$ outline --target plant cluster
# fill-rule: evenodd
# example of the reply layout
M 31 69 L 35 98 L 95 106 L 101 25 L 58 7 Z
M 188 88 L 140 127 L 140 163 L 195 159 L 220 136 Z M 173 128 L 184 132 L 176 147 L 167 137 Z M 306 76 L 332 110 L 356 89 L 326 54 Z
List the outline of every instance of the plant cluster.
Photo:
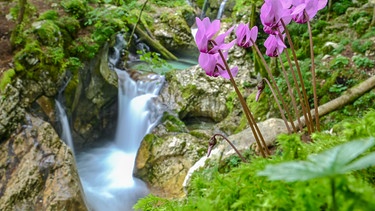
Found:
M 357 119 L 335 126 L 333 131 L 341 131 L 336 134 L 320 132 L 319 121 L 316 111 L 310 113 L 310 106 L 319 107 L 316 101 L 318 93 L 324 93 L 324 90 L 316 90 L 314 52 L 313 44 L 315 35 L 326 26 L 327 22 L 320 20 L 314 25 L 318 30 L 311 27 L 310 22 L 317 12 L 325 6 L 328 1 L 288 1 L 266 0 L 261 9 L 261 19 L 264 31 L 270 33 L 264 44 L 266 57 L 261 53 L 257 44 L 258 28 L 251 24 L 238 24 L 222 34 L 217 35 L 220 30 L 220 20 L 196 19 L 198 30 L 195 40 L 200 51 L 199 63 L 208 76 L 229 79 L 240 102 L 249 125 L 257 139 L 257 145 L 262 146 L 262 134 L 257 130 L 254 118 L 234 80 L 239 68 L 228 66 L 229 49 L 236 44 L 241 47 L 252 48 L 266 70 L 268 75 L 257 87 L 261 91 L 268 85 L 275 100 L 278 105 L 291 134 L 279 136 L 277 151 L 272 155 L 267 155 L 267 146 L 260 147 L 262 156 L 270 156 L 271 160 L 260 158 L 250 152 L 251 157 L 240 154 L 194 173 L 187 193 L 187 197 L 179 200 L 169 200 L 151 195 L 138 201 L 134 208 L 145 210 L 371 210 L 374 205 L 374 168 L 375 162 L 374 143 L 374 129 L 375 111 L 370 111 L 361 119 Z M 351 59 L 346 56 L 340 56 L 331 62 L 332 69 L 341 70 L 352 63 L 362 68 L 369 63 L 360 57 Z M 339 81 L 341 75 L 337 74 L 330 86 L 325 92 L 341 93 L 354 83 L 352 79 Z M 289 29 L 299 31 L 308 41 L 309 48 L 297 49 L 307 44 L 299 42 L 294 47 L 293 43 L 302 37 L 291 37 Z M 267 62 L 268 57 L 275 58 L 283 72 L 276 77 Z M 332 13 L 344 13 L 349 6 L 350 0 L 348 4 L 329 6 Z M 356 100 L 355 104 L 366 104 L 372 101 L 373 91 Z M 208 155 L 215 144 L 221 135 L 215 134 L 210 138 Z M 291 126 L 294 119 L 302 116 L 307 125 L 304 130 L 301 123 Z M 312 142 L 305 143 L 298 131 L 307 132 Z M 300 105 L 291 107 L 291 111 L 287 111 L 287 106 L 283 105 L 283 100 Z M 235 31 L 236 39 L 226 42 L 232 31 Z M 351 45 L 351 40 L 343 40 L 342 46 Z M 288 96 L 278 96 L 278 93 L 287 93 Z M 226 137 L 221 137 L 226 141 L 235 149 Z M 254 98 L 258 99 L 261 95 L 260 91 Z M 314 96 L 306 101 L 305 96 Z M 305 57 L 306 53 L 310 53 L 310 58 Z M 297 25 L 298 21 L 307 24 Z M 362 49 L 370 47 L 363 44 Z M 296 23 L 288 23 L 292 19 Z M 226 167 L 222 170 L 222 162 Z M 339 49 L 333 49 L 340 54 Z M 234 107 L 231 103 L 228 107 Z M 304 112 L 302 106 L 306 106 Z
M 233 166 L 230 171 L 221 171 L 219 162 L 208 168 L 201 169 L 193 174 L 186 198 L 180 199 L 168 200 L 151 194 L 140 200 L 134 207 L 145 211 L 158 210 L 300 210 L 371 210 L 374 205 L 375 190 L 374 169 L 375 161 L 374 141 L 375 129 L 374 125 L 375 115 L 375 110 L 369 110 L 364 117 L 344 122 L 337 126 L 337 133 L 328 133 L 324 132 L 314 133 L 312 137 L 314 143 L 303 143 L 298 135 L 280 135 L 277 140 L 279 146 L 276 153 L 272 155 L 272 159 L 265 159 L 253 156 L 250 163 L 238 163 L 238 156 L 231 157 L 228 162 Z
M 246 48 L 252 47 L 259 57 L 268 74 L 268 78 L 264 78 L 258 86 L 258 93 L 255 99 L 258 99 L 265 86 L 268 85 L 271 89 L 273 95 L 289 133 L 303 131 L 303 125 L 307 125 L 307 131 L 309 135 L 316 130 L 320 130 L 318 110 L 318 102 L 316 88 L 316 79 L 314 57 L 312 31 L 310 23 L 319 10 L 325 7 L 328 2 L 323 0 L 315 1 L 288 1 L 266 0 L 260 10 L 260 17 L 263 27 L 263 31 L 267 33 L 268 37 L 264 43 L 266 50 L 265 54 L 270 57 L 274 57 L 278 58 L 282 68 L 282 72 L 287 85 L 287 92 L 293 104 L 293 110 L 290 110 L 286 104 L 270 68 L 258 47 L 256 41 L 258 34 L 258 27 L 254 25 L 251 29 L 247 24 L 240 23 L 236 29 L 236 39 L 228 43 L 225 42 L 226 37 L 234 30 L 234 26 L 224 33 L 217 35 L 220 28 L 220 20 L 211 21 L 207 18 L 202 19 L 196 18 L 198 29 L 195 39 L 200 53 L 198 61 L 201 66 L 205 71 L 207 75 L 215 77 L 220 76 L 224 78 L 229 79 L 237 94 L 250 127 L 253 133 L 262 156 L 265 157 L 270 154 L 253 116 L 235 82 L 234 78 L 238 72 L 238 67 L 234 67 L 230 68 L 227 62 L 228 58 L 228 50 L 235 44 L 241 47 Z M 310 111 L 310 107 L 304 81 L 291 37 L 289 32 L 287 26 L 292 20 L 296 23 L 302 24 L 307 23 L 310 42 L 311 76 L 314 99 L 314 114 Z M 287 59 L 290 70 L 288 74 L 281 57 L 283 51 Z M 294 65 L 288 51 L 286 45 L 285 38 L 287 38 L 293 57 Z M 298 97 L 301 110 L 298 109 L 297 104 L 295 93 Z M 298 122 L 296 126 L 293 119 L 297 118 Z M 293 82 L 288 82 L 291 74 Z M 304 119 L 301 122 L 301 115 Z

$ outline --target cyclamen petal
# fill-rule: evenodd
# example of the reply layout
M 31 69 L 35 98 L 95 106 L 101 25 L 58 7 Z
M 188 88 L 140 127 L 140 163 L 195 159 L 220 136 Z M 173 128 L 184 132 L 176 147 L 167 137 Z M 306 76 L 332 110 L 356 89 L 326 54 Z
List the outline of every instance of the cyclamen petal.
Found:
M 281 40 L 279 35 L 269 35 L 269 36 L 266 40 L 264 44 L 264 45 L 266 48 L 266 55 L 270 56 L 271 57 L 275 57 L 281 54 L 286 47 L 286 46 L 283 41 L 283 40 Z M 283 39 L 284 39 L 285 35 L 283 35 Z
M 227 79 L 230 79 L 230 77 L 226 69 L 225 70 L 225 65 L 219 53 L 214 54 L 204 53 L 200 53 L 198 60 L 198 61 L 200 65 L 205 71 L 206 75 L 213 77 L 217 77 L 220 76 Z M 238 71 L 238 67 L 234 67 L 230 69 L 232 76 L 234 77 L 237 75 Z M 224 59 L 226 60 L 228 56 L 227 53 L 223 53 Z
M 312 20 L 319 10 L 323 9 L 326 5 L 327 4 L 327 0 L 293 0 L 293 4 L 292 11 L 293 9 L 292 16 L 293 20 L 297 23 L 305 23 L 308 21 Z
M 221 70 L 220 72 L 219 70 L 219 75 L 224 78 L 226 79 L 230 79 L 230 77 L 227 70 Z M 232 68 L 231 67 L 230 71 L 232 75 L 232 77 L 236 77 L 236 74 L 237 76 L 239 70 L 237 66 L 236 66 Z
M 260 15 L 261 21 L 264 27 L 264 31 L 269 34 L 277 34 L 279 30 L 277 29 L 279 28 L 281 32 L 285 29 L 279 27 L 283 27 L 282 26 L 281 21 L 282 19 L 285 25 L 286 25 L 290 23 L 291 19 L 291 9 L 290 11 L 291 5 L 291 0 L 286 1 L 274 0 L 266 0 L 264 4 L 262 6 L 260 11 Z
M 231 42 L 227 44 L 225 43 L 225 39 L 232 31 L 234 27 L 231 28 L 226 32 L 217 36 L 215 35 L 219 32 L 220 28 L 220 20 L 215 20 L 211 22 L 209 18 L 205 17 L 202 21 L 198 18 L 196 18 L 196 22 L 198 29 L 195 36 L 195 40 L 198 48 L 201 53 L 207 53 L 214 54 L 218 52 L 218 50 L 227 50 L 232 47 L 235 43 L 236 42 Z
M 200 53 L 198 60 L 199 65 L 201 66 L 204 71 L 205 69 L 206 75 L 210 76 L 214 76 L 214 72 L 216 67 L 217 62 L 217 58 L 216 54 Z
M 255 26 L 250 30 L 248 26 L 248 25 L 241 23 L 237 28 L 236 32 L 237 40 L 237 45 L 245 48 L 250 47 L 254 44 L 257 38 L 258 30 L 257 26 Z

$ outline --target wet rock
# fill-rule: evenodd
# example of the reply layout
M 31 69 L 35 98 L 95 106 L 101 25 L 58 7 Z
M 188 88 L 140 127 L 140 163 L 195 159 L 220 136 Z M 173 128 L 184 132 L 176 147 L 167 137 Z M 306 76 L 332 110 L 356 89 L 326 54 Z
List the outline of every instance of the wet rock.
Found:
M 25 109 L 17 105 L 21 102 L 19 88 L 23 86 L 21 80 L 16 80 L 15 84 L 8 84 L 4 93 L 0 97 L 0 140 L 6 140 L 10 134 L 14 131 L 23 120 Z
M 67 106 L 70 112 L 67 112 L 72 115 L 73 133 L 74 131 L 73 138 L 77 147 L 81 147 L 85 143 L 95 141 L 101 134 L 102 136 L 104 130 L 115 126 L 117 118 L 116 114 L 117 108 L 117 75 L 115 71 L 109 68 L 108 63 L 108 45 L 105 45 L 97 56 L 89 62 L 86 66 L 80 73 L 80 82 L 74 92 L 63 93 L 66 99 L 74 99 L 73 104 Z
M 28 116 L 28 124 L 23 126 L 18 132 L 14 134 L 0 145 L 0 210 L 69 210 L 74 211 L 87 210 L 84 201 L 79 178 L 75 166 L 75 161 L 71 151 L 60 139 L 50 124 L 34 117 Z
M 180 133 L 180 134 L 164 136 L 165 137 L 159 137 L 151 135 L 146 138 L 141 144 L 136 161 L 136 175 L 148 183 L 151 187 L 151 192 L 160 196 L 167 197 L 182 197 L 184 194 L 182 186 L 185 176 L 188 170 L 206 151 L 205 141 L 186 133 Z
M 167 82 L 160 94 L 162 100 L 168 107 L 168 108 L 177 113 L 180 119 L 183 119 L 189 117 L 206 117 L 218 122 L 224 119 L 228 113 L 228 110 L 226 106 L 226 100 L 227 96 L 232 90 L 229 81 L 222 78 L 207 77 L 202 69 L 198 66 L 195 66 L 185 71 L 174 71 L 167 74 L 166 78 Z
M 189 23 L 191 22 L 191 17 L 194 16 L 194 12 L 193 8 L 189 7 L 184 7 L 176 11 L 172 12 L 170 11 L 166 11 L 159 16 L 155 18 L 155 22 L 153 27 L 154 29 L 153 34 L 157 40 L 159 40 L 162 45 L 166 48 L 171 51 L 179 52 L 180 53 L 184 51 L 191 51 L 196 49 L 192 33 L 190 27 Z

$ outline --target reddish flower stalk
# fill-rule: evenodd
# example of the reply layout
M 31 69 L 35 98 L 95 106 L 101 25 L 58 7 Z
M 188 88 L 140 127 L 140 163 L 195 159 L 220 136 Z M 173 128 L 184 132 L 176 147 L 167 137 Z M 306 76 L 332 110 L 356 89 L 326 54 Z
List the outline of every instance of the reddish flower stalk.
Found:
M 286 81 L 286 82 L 288 89 L 289 95 L 291 98 L 294 111 L 295 115 L 296 118 L 297 116 L 298 124 L 300 131 L 303 131 L 301 122 L 299 113 L 297 107 L 296 101 L 293 92 L 293 90 L 290 84 L 287 73 L 285 69 L 284 64 L 280 56 L 278 56 L 278 58 L 282 68 L 282 72 Z M 297 92 L 299 93 L 299 89 Z M 286 53 L 288 52 L 286 51 L 285 51 Z M 290 62 L 290 59 L 289 60 Z
M 256 123 L 254 118 L 251 113 L 244 99 L 235 82 L 229 67 L 221 50 L 219 50 L 219 53 L 224 63 L 229 76 L 230 76 L 230 81 L 235 90 L 236 93 L 239 99 L 244 112 L 247 119 L 250 127 L 253 133 L 258 146 L 263 157 L 267 157 L 266 153 L 270 156 L 270 153 L 261 133 Z M 265 154 L 264 149 L 267 149 Z
M 253 43 L 253 45 L 263 64 L 268 74 L 275 89 L 278 96 L 278 98 L 281 102 L 283 106 L 284 110 L 287 114 L 289 121 L 293 129 L 293 131 L 297 131 L 295 126 L 291 114 L 290 116 L 290 112 L 284 100 L 278 87 L 270 69 L 268 65 L 258 47 L 254 41 L 252 41 Z M 284 115 L 283 113 L 282 115 Z
M 308 100 L 306 90 L 303 79 L 298 60 L 295 52 L 294 45 L 291 38 L 290 34 L 283 21 L 281 21 L 285 29 L 286 36 L 288 40 L 288 42 L 290 46 L 297 71 L 298 76 L 300 81 L 302 93 L 303 93 L 303 97 L 304 103 L 301 103 L 301 105 L 305 105 L 303 112 L 305 117 L 305 122 L 308 129 L 308 131 L 309 131 L 313 132 L 314 130 L 312 123 L 312 119 L 310 106 Z M 298 83 L 295 82 L 296 86 L 299 89 Z M 299 95 L 300 100 L 302 100 L 302 99 Z M 294 74 L 294 72 L 291 73 Z M 294 79 L 295 81 L 297 80 L 295 79 Z
M 318 105 L 316 87 L 316 78 L 315 67 L 314 58 L 313 43 L 311 26 L 310 21 L 307 21 L 309 35 L 310 43 L 311 62 L 311 68 L 313 83 L 312 81 L 313 89 L 314 101 L 314 105 L 315 115 L 314 115 L 316 122 L 316 128 L 318 132 L 320 131 L 319 114 L 318 109 Z M 307 13 L 305 11 L 306 15 L 307 17 Z
M 273 95 L 274 99 L 277 104 L 278 107 L 283 120 L 284 120 L 284 122 L 289 133 L 292 133 L 292 130 L 291 130 L 287 120 L 284 114 L 284 111 L 282 109 L 278 99 L 270 83 L 267 78 L 263 78 L 262 81 L 266 81 L 266 82 L 268 85 Z
M 307 114 L 306 113 L 307 111 L 305 107 L 304 99 L 307 99 L 307 96 L 302 96 L 299 84 L 298 84 L 296 76 L 294 70 L 288 51 L 284 51 L 289 65 L 291 74 L 292 74 L 294 85 L 296 89 L 298 96 L 299 97 L 302 110 L 302 114 L 304 115 L 305 120 L 308 120 Z M 301 132 L 302 130 L 302 126 L 299 113 L 297 111 L 295 103 L 294 96 L 292 92 L 290 92 L 290 97 L 291 95 L 294 106 L 296 118 L 297 118 L 300 129 Z M 287 82 L 288 88 L 289 90 L 290 88 L 289 81 L 282 61 L 280 57 L 279 57 L 281 65 L 282 65 L 284 76 Z M 287 35 L 288 41 L 289 43 L 291 40 L 289 36 L 288 30 L 285 26 L 286 37 Z M 308 133 L 311 134 L 311 127 L 308 123 L 308 121 L 306 121 L 306 124 L 308 129 Z M 295 59 L 296 66 L 298 67 L 299 70 L 298 60 Z M 303 80 L 301 80 L 301 83 L 304 88 Z M 294 53 L 294 49 L 291 44 L 291 48 Z M 279 32 L 281 36 L 281 31 L 279 31 Z M 283 20 L 282 23 L 283 25 Z
M 243 162 L 246 163 L 247 163 L 247 161 L 239 151 L 231 142 L 231 141 L 224 136 L 220 134 L 214 134 L 211 138 L 209 142 L 208 152 L 207 153 L 207 157 L 209 157 L 213 148 L 217 143 L 217 141 L 216 136 L 220 136 L 226 140 L 229 144 L 235 151 Z

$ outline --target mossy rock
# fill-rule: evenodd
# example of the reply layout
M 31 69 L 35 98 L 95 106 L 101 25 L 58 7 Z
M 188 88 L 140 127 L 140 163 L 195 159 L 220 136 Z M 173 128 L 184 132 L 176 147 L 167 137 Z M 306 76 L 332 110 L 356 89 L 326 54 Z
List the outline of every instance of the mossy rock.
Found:
M 5 89 L 6 85 L 10 83 L 12 79 L 16 74 L 15 70 L 13 69 L 9 69 L 4 72 L 3 73 L 0 79 L 0 92 L 3 92 Z
M 62 46 L 63 44 L 63 39 L 62 34 L 58 25 L 55 24 L 54 21 L 50 20 L 45 20 L 41 21 L 35 22 L 32 25 L 34 29 L 34 33 L 35 33 L 39 41 L 40 42 L 44 45 L 49 46 Z
M 164 126 L 166 128 L 167 132 L 186 132 L 187 130 L 185 123 L 183 122 L 177 117 L 176 116 L 169 113 L 165 112 L 162 118 L 161 122 Z
M 78 19 L 84 18 L 86 14 L 89 10 L 88 3 L 88 1 L 84 0 L 63 0 L 61 3 L 61 5 L 67 13 L 73 16 Z

